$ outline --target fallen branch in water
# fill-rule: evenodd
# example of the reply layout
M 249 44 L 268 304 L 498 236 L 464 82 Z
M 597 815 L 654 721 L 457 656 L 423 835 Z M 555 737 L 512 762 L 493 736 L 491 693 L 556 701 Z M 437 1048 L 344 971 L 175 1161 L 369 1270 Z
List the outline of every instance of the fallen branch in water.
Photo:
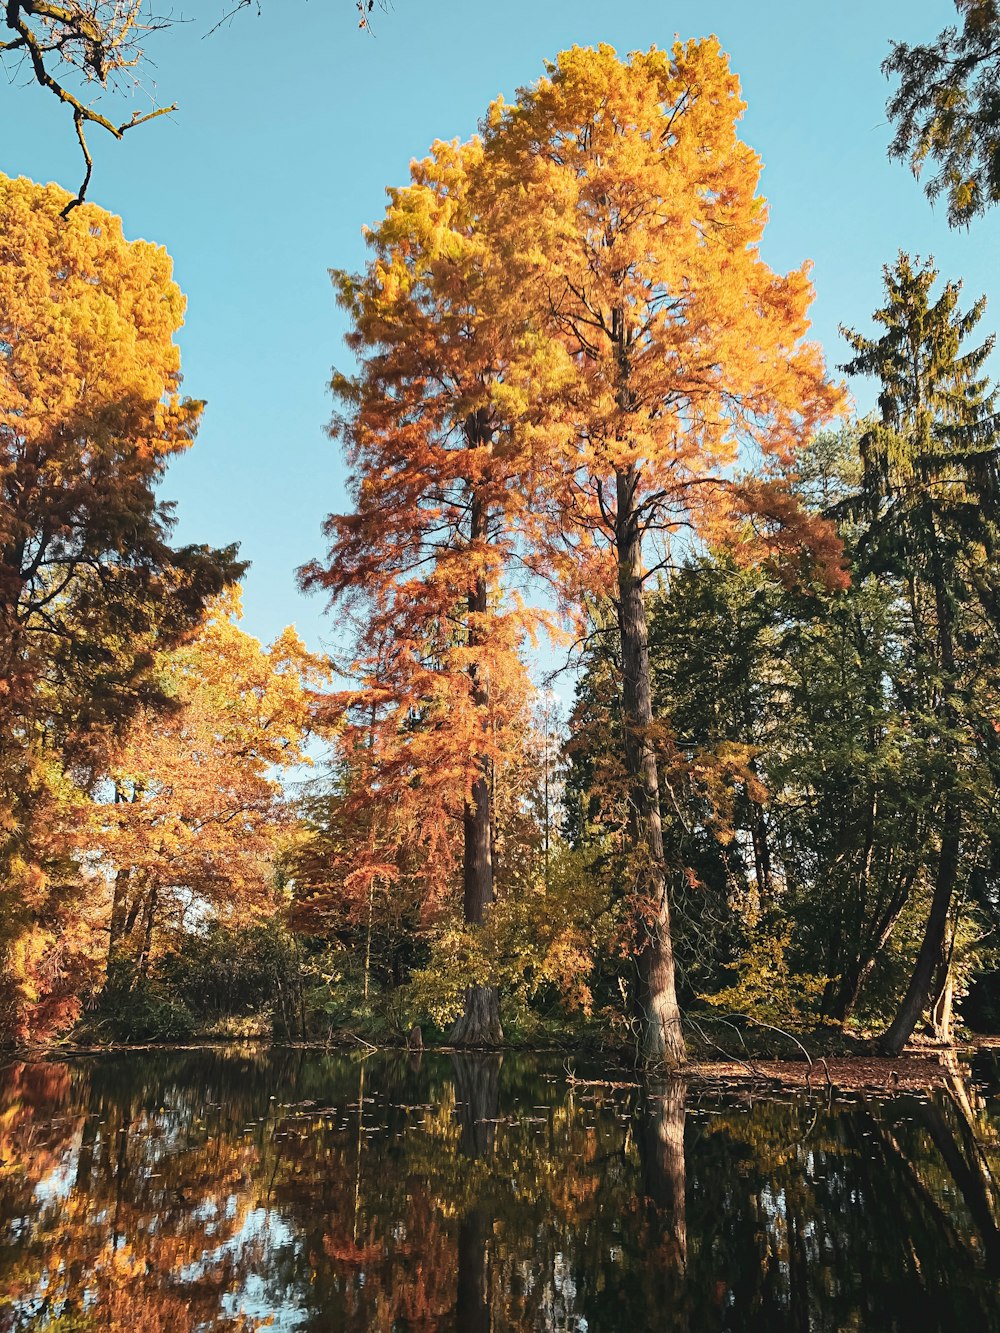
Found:
M 581 1079 L 576 1077 L 574 1072 L 569 1068 L 568 1064 L 564 1064 L 567 1083 L 572 1087 L 598 1087 L 615 1089 L 620 1088 L 638 1088 L 643 1085 L 638 1080 L 615 1080 Z

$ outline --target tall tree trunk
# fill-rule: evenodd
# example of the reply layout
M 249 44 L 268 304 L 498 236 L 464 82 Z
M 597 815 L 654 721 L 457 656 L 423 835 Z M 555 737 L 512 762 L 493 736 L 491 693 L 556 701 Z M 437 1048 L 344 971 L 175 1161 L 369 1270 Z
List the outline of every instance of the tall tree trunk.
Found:
M 951 1045 L 953 1038 L 952 1026 L 953 1018 L 954 978 L 950 963 L 944 963 L 944 971 L 931 1006 L 930 1017 L 933 1038 L 942 1045 Z
M 115 874 L 109 929 L 109 938 L 105 985 L 111 980 L 114 967 L 119 951 L 120 943 L 125 931 L 127 916 L 127 898 L 130 873 L 127 869 L 121 868 Z
M 151 953 L 151 947 L 155 924 L 158 893 L 155 883 L 150 889 L 145 909 L 143 942 L 138 964 L 137 977 L 144 981 L 147 976 Z
M 941 954 L 935 976 L 929 1004 L 929 1032 L 934 1040 L 943 1045 L 951 1045 L 953 1040 L 952 1026 L 953 1018 L 954 986 L 954 974 L 953 965 L 956 925 L 953 926 L 951 941 L 943 941 Z
M 771 854 L 766 821 L 763 806 L 753 801 L 748 811 L 754 858 L 754 866 L 759 896 L 765 907 L 769 907 L 772 901 L 773 891 Z M 751 760 L 749 767 L 754 774 L 758 775 L 758 766 L 755 760 Z
M 494 895 L 491 802 L 488 762 L 484 757 L 479 760 L 480 774 L 473 783 L 471 797 L 464 809 L 464 919 L 467 924 L 480 927 Z M 464 1011 L 449 1032 L 449 1043 L 458 1046 L 485 1047 L 500 1045 L 503 1040 L 497 987 L 473 983 L 466 990 Z M 485 575 L 479 575 L 470 591 L 468 601 L 469 624 L 468 639 L 470 647 L 480 646 L 484 638 L 484 618 L 488 611 L 488 587 Z M 480 494 L 474 490 L 471 509 L 471 537 L 474 542 L 485 540 L 489 536 L 487 507 Z M 488 690 L 478 665 L 474 663 L 470 668 L 473 704 L 484 716 L 489 703 Z
M 882 1040 L 882 1046 L 889 1055 L 899 1055 L 914 1029 L 929 999 L 935 971 L 942 957 L 949 909 L 958 874 L 962 819 L 962 812 L 949 793 L 943 811 L 941 846 L 930 913 L 910 983 L 892 1024 Z
M 954 645 L 953 612 L 947 589 L 936 525 L 931 521 L 931 550 L 938 651 L 943 678 L 943 694 L 937 713 L 946 728 L 946 753 L 951 763 L 942 815 L 940 853 L 930 914 L 909 986 L 895 1018 L 881 1044 L 889 1054 L 898 1055 L 911 1035 L 930 997 L 935 970 L 943 957 L 948 914 L 958 875 L 963 814 L 955 790 L 959 757 L 956 752 L 954 736 L 958 722 L 951 699 L 956 667 Z
M 642 1055 L 645 1062 L 675 1068 L 685 1063 L 686 1053 L 677 1000 L 657 762 L 651 739 L 653 721 L 646 612 L 643 588 L 642 532 L 635 504 L 639 479 L 637 467 L 617 473 L 618 620 L 621 634 L 626 761 L 631 787 L 635 842 L 641 865 L 640 886 L 642 899 L 640 927 L 644 936 L 639 957 L 639 1001 L 642 1023 Z

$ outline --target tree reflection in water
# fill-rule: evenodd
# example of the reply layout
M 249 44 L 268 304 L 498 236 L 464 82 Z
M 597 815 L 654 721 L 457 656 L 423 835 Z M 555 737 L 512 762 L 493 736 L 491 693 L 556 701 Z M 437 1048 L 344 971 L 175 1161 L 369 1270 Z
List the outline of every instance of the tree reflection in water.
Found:
M 506 1330 L 667 1330 L 939 1330 L 999 1328 L 998 1103 L 955 1067 L 948 1091 L 932 1098 L 719 1100 L 673 1079 L 641 1089 L 567 1085 L 560 1068 L 520 1056 L 353 1056 L 233 1047 L 226 1050 L 152 1053 L 8 1066 L 0 1075 L 0 1331 L 139 1330 L 271 1329 L 488 1333 Z
M 685 1283 L 688 1257 L 686 1191 L 685 1119 L 687 1084 L 682 1078 L 651 1081 L 642 1118 L 642 1176 L 650 1234 L 647 1244 L 663 1283 L 662 1309 L 673 1318 L 672 1328 L 687 1329 Z
M 491 1249 L 493 1218 L 485 1200 L 477 1195 L 462 1217 L 458 1230 L 456 1320 L 457 1333 L 491 1333 Z M 461 1125 L 460 1151 L 463 1156 L 475 1160 L 491 1161 L 494 1152 L 499 1111 L 501 1055 L 454 1054 L 452 1058 L 457 1100 Z

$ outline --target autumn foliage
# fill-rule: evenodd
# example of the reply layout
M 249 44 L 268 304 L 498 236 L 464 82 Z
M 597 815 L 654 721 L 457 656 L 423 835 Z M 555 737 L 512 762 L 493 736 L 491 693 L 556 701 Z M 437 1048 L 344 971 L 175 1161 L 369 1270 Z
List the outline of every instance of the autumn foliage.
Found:
M 492 895 L 469 824 L 488 802 L 489 778 L 511 719 L 499 707 L 518 673 L 523 635 L 537 623 L 542 571 L 567 609 L 610 597 L 617 604 L 623 655 L 624 738 L 634 814 L 636 912 L 645 924 L 639 946 L 652 1055 L 682 1058 L 669 937 L 669 901 L 651 723 L 643 587 L 683 531 L 717 541 L 754 508 L 766 512 L 770 548 L 783 544 L 819 563 L 839 553 L 825 526 L 807 518 L 776 476 L 750 487 L 733 478 L 749 449 L 786 473 L 797 450 L 840 405 L 816 346 L 805 341 L 810 287 L 806 269 L 780 277 L 758 253 L 767 210 L 756 192 L 760 160 L 738 137 L 739 87 L 714 39 L 619 59 L 611 48 L 568 50 L 511 105 L 493 104 L 480 138 L 464 146 L 436 144 L 432 157 L 413 166 L 411 186 L 391 193 L 385 220 L 369 236 L 375 255 L 363 277 L 336 277 L 363 370 L 357 380 L 335 379 L 347 409 L 335 424 L 354 470 L 356 510 L 330 521 L 331 557 L 305 577 L 365 606 L 356 669 L 363 683 L 351 702 L 366 719 L 377 775 L 370 792 L 388 782 L 395 799 L 424 801 L 437 791 L 434 845 L 447 848 L 448 823 L 465 803 L 465 920 L 476 925 Z
M 49 1031 L 74 1015 L 93 975 L 91 933 L 99 927 L 91 891 L 82 889 L 95 835 L 93 797 L 133 716 L 167 705 L 154 663 L 197 628 L 206 604 L 241 571 L 232 551 L 170 545 L 171 511 L 154 493 L 169 459 L 191 445 L 203 405 L 181 396 L 177 334 L 185 304 L 161 247 L 125 240 L 119 220 L 89 205 L 61 219 L 68 196 L 56 188 L 0 178 L 0 820 L 0 870 L 3 880 L 0 943 L 6 961 L 0 1027 L 7 1032 Z
M 236 551 L 172 545 L 173 511 L 156 494 L 169 460 L 192 444 L 204 405 L 183 397 L 176 338 L 185 306 L 163 249 L 124 238 L 119 221 L 54 189 L 0 179 L 0 925 L 2 1030 L 18 1039 L 62 1030 L 81 1014 L 156 996 L 163 976 L 195 975 L 213 938 L 246 961 L 239 933 L 263 930 L 296 977 L 280 998 L 284 1030 L 308 1030 L 307 1000 L 333 1032 L 342 981 L 369 1019 L 380 986 L 393 995 L 392 1035 L 430 1017 L 456 1046 L 496 1046 L 529 1009 L 559 1008 L 628 1033 L 647 1062 L 676 1068 L 687 1058 L 679 996 L 733 1003 L 761 958 L 783 982 L 808 978 L 795 1012 L 846 1021 L 895 928 L 940 883 L 908 1005 L 909 1033 L 935 979 L 946 1010 L 969 924 L 951 920 L 959 880 L 989 878 L 995 687 L 989 648 L 966 676 L 960 657 L 994 640 L 995 395 L 979 371 L 990 348 L 959 352 L 983 308 L 956 315 L 957 287 L 928 306 L 934 275 L 901 261 L 879 343 L 851 333 L 852 371 L 881 377 L 883 422 L 835 437 L 824 429 L 846 406 L 809 331 L 810 265 L 776 273 L 761 254 L 769 207 L 759 193 L 761 159 L 739 136 L 745 102 L 719 41 L 713 38 L 619 56 L 610 46 L 565 50 L 510 101 L 495 100 L 471 141 L 435 142 L 366 233 L 370 253 L 361 273 L 332 272 L 353 363 L 335 373 L 332 433 L 349 465 L 348 504 L 325 522 L 326 552 L 299 571 L 300 586 L 326 596 L 340 632 L 336 672 L 288 630 L 266 647 L 241 629 Z M 580 666 L 569 744 L 540 705 L 540 668 Z M 788 920 L 808 898 L 835 897 L 841 932 L 830 950 Z M 939 314 L 930 394 L 897 348 Z M 292 791 L 315 752 L 331 762 L 306 793 Z M 898 777 L 908 764 L 927 774 L 925 802 Z M 855 587 L 845 551 L 863 578 L 882 576 L 885 587 Z M 816 678 L 829 696 L 814 707 L 801 683 Z M 952 507 L 928 491 L 943 467 Z M 789 848 L 816 847 L 806 870 Z

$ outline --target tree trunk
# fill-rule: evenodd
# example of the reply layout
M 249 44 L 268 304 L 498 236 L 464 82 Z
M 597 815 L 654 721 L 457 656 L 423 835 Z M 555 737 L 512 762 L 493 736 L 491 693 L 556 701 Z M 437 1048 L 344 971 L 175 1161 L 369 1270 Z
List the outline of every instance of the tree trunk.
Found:
M 109 939 L 105 985 L 110 981 L 119 950 L 120 943 L 125 930 L 127 914 L 127 895 L 130 872 L 124 869 L 119 869 L 115 876 L 109 930 Z
M 954 985 L 952 968 L 945 963 L 945 972 L 932 1005 L 930 1017 L 933 1036 L 938 1043 L 945 1045 L 951 1045 L 953 1037 L 952 1030 Z
M 942 957 L 948 914 L 958 874 L 962 818 L 960 810 L 950 793 L 943 812 L 941 845 L 931 909 L 914 969 L 907 991 L 892 1024 L 882 1040 L 883 1049 L 892 1056 L 899 1055 L 914 1029 L 929 999 L 935 971 Z
M 766 822 L 762 806 L 753 802 L 749 811 L 754 859 L 755 876 L 761 901 L 766 906 L 770 906 L 772 901 L 772 874 L 770 850 Z M 753 760 L 750 765 L 752 771 L 757 772 L 757 765 Z
M 877 922 L 873 936 L 867 944 L 863 943 L 862 948 L 844 974 L 830 1016 L 843 1024 L 852 1014 L 863 988 L 907 903 L 919 865 L 904 877 L 895 895 Z
M 642 1025 L 642 1057 L 646 1063 L 677 1067 L 685 1063 L 686 1053 L 677 1001 L 657 763 L 650 735 L 653 721 L 646 613 L 643 589 L 642 534 L 635 503 L 639 479 L 637 467 L 617 473 L 618 620 L 621 635 L 626 762 L 631 788 L 636 850 L 641 860 L 640 885 L 642 902 L 639 924 L 643 941 L 639 955 L 639 1001 Z
M 155 885 L 150 889 L 145 908 L 143 942 L 138 964 L 137 975 L 140 980 L 145 981 L 148 973 L 155 922 L 158 892 Z
M 956 675 L 955 642 L 952 607 L 936 523 L 932 515 L 930 528 L 931 544 L 930 554 L 937 634 L 937 647 L 943 678 L 941 697 L 936 710 L 938 718 L 946 727 L 945 752 L 950 762 L 945 789 L 942 817 L 940 854 L 931 909 L 911 981 L 898 1012 L 882 1043 L 888 1053 L 898 1055 L 911 1035 L 930 997 L 935 970 L 945 955 L 945 942 L 948 913 L 958 875 L 963 814 L 956 795 L 957 775 L 960 759 L 954 738 L 959 722 L 951 697 Z
M 491 802 L 488 759 L 479 759 L 480 774 L 473 783 L 471 797 L 464 809 L 464 919 L 467 924 L 480 927 L 494 895 Z M 464 1011 L 451 1029 L 448 1040 L 454 1046 L 488 1047 L 502 1044 L 503 1038 L 499 1009 L 499 997 L 496 987 L 473 983 L 466 990 Z M 480 646 L 484 638 L 484 619 L 489 609 L 487 580 L 479 574 L 468 595 L 468 640 L 470 647 Z M 474 491 L 471 509 L 471 536 L 474 543 L 488 538 L 488 512 L 482 497 Z M 473 704 L 484 716 L 489 702 L 488 690 L 477 663 L 473 663 L 470 672 Z

